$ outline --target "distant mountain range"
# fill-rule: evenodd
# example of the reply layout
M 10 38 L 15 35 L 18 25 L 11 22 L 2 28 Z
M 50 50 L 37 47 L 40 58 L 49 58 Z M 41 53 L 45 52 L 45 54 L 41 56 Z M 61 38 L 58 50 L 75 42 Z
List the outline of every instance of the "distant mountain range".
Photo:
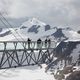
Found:
M 16 28 L 12 28 L 6 29 L 8 28 L 4 29 L 0 28 L 0 39 L 1 41 L 8 40 L 22 40 L 23 37 L 23 40 L 27 40 L 27 38 L 29 38 L 33 40 L 36 40 L 40 38 L 43 40 L 46 40 L 44 39 L 49 38 L 53 40 L 54 41 L 55 39 L 55 41 L 70 40 L 72 41 L 75 40 L 73 41 L 80 40 L 80 34 L 75 31 L 74 31 L 70 28 L 69 27 L 65 28 L 53 27 L 48 24 L 45 23 L 35 18 L 32 18 L 28 20 L 23 23 L 22 24 L 20 27 Z

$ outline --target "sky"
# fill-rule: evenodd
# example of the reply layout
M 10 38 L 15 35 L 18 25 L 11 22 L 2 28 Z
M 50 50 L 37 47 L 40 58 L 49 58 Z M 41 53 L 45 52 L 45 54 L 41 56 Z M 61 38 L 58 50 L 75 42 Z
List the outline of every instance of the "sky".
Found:
M 51 24 L 49 25 L 56 26 L 54 25 L 59 26 L 71 26 L 77 28 L 79 28 L 80 24 L 80 0 L 0 0 L 0 13 L 1 11 L 3 15 L 9 18 L 18 19 L 28 17 L 34 17 L 38 18 L 46 23 Z

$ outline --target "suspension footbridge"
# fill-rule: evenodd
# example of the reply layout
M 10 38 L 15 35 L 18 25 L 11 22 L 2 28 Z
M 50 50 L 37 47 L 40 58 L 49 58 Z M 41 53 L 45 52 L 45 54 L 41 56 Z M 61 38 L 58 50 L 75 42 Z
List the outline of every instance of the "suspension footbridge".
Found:
M 0 44 L 0 69 L 10 68 L 17 67 L 25 66 L 34 65 L 39 65 L 44 63 L 48 63 L 52 61 L 53 59 L 54 53 L 53 52 L 56 45 L 54 41 L 51 41 L 51 43 L 45 43 L 45 41 L 43 41 L 40 43 L 39 43 L 36 41 L 30 41 L 32 42 L 24 41 L 1 41 Z

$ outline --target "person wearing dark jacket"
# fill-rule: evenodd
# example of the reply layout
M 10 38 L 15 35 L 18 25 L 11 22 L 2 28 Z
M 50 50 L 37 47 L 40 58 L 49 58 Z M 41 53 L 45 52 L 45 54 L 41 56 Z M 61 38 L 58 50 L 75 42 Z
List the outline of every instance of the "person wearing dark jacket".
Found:
M 48 39 L 48 46 L 50 49 L 51 45 L 51 41 L 52 40 Z
M 28 38 L 27 43 L 28 41 L 28 49 L 30 49 L 31 39 Z
M 41 48 L 41 44 L 42 40 L 39 38 L 37 41 L 37 48 Z
M 48 40 L 46 38 L 45 40 L 45 47 L 46 49 L 47 45 Z

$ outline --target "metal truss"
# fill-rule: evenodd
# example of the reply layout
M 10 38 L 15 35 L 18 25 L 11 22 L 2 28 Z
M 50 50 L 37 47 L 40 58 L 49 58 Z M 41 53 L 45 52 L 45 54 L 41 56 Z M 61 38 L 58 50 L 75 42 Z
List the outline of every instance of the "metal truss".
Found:
M 8 42 L 2 42 L 4 46 L 4 49 L 2 50 L 0 50 L 0 69 L 2 69 L 11 68 L 24 66 L 35 65 L 37 64 L 38 65 L 45 63 L 47 64 L 51 62 L 53 59 L 53 52 L 54 48 L 26 48 L 27 45 L 26 42 L 22 42 L 23 48 L 18 49 L 17 47 L 19 46 L 17 46 L 19 42 L 10 42 L 14 44 L 14 48 L 12 49 L 7 49 L 7 46 Z

